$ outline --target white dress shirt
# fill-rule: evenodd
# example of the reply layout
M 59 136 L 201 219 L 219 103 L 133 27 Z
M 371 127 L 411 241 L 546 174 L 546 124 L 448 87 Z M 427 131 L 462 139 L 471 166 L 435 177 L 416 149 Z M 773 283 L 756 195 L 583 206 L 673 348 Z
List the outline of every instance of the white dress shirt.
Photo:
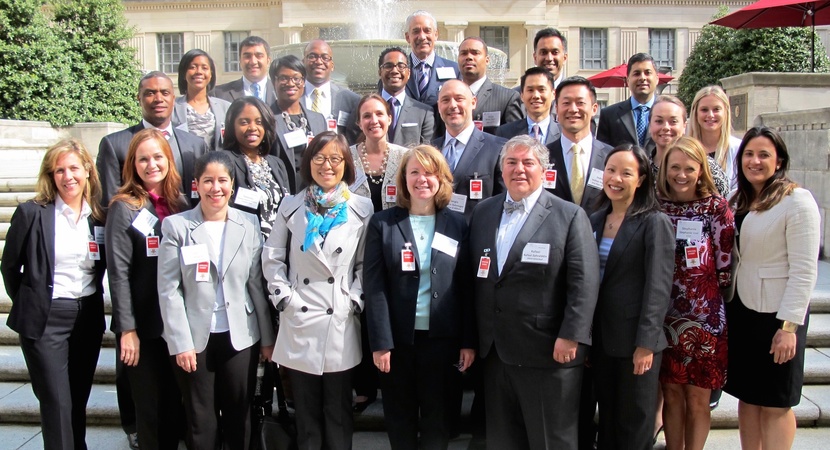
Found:
M 540 142 L 545 143 L 546 141 L 551 119 L 551 115 L 547 115 L 542 121 L 537 123 L 528 117 L 526 119 L 528 126 L 528 135 L 533 136 L 533 132 L 532 130 L 534 125 L 538 125 L 540 130 L 541 137 Z
M 525 198 L 520 201 L 524 206 L 524 211 L 514 211 L 509 214 L 503 211 L 497 233 L 497 245 L 498 273 L 501 274 L 508 255 L 514 243 L 517 236 L 524 225 L 531 211 L 537 202 L 543 189 L 540 185 L 538 189 Z M 506 201 L 514 201 L 508 192 L 505 197 Z
M 269 81 L 269 77 L 267 76 L 261 80 L 255 83 L 260 87 L 260 100 L 266 103 L 267 95 L 267 85 Z M 246 78 L 242 77 L 244 94 L 247 96 L 253 96 L 253 91 L 250 86 L 254 83 L 250 81 Z
M 485 76 L 480 79 L 476 81 L 469 85 L 470 88 L 474 95 L 477 95 L 480 89 L 486 80 L 488 78 Z
M 305 89 L 303 97 L 305 105 L 307 110 L 313 110 L 312 106 L 314 102 L 314 97 L 313 93 L 314 89 L 318 89 L 320 97 L 319 99 L 320 111 L 317 111 L 327 118 L 332 115 L 332 105 L 331 82 L 326 82 L 322 85 L 318 87 L 307 81 L 305 83 Z
M 211 333 L 217 333 L 229 331 L 229 321 L 225 304 L 223 284 L 222 282 L 223 276 L 222 270 L 223 264 L 223 254 L 222 249 L 224 244 L 225 234 L 225 222 L 207 221 L 202 224 L 207 230 L 210 241 L 210 245 L 211 249 L 218 259 L 217 264 L 218 280 L 215 293 L 216 291 L 215 301 L 211 323 Z
M 75 299 L 92 295 L 96 290 L 94 283 L 94 261 L 88 258 L 89 244 L 94 238 L 89 227 L 88 218 L 93 212 L 86 201 L 82 201 L 80 217 L 58 195 L 55 202 L 55 263 L 53 279 L 53 291 L 52 298 L 70 298 Z M 99 252 L 103 252 L 103 248 L 99 247 Z
M 593 139 L 593 135 L 589 133 L 587 136 L 577 143 L 580 147 L 582 151 L 581 158 L 581 167 L 583 171 L 583 179 L 587 182 L 590 169 L 590 162 L 592 153 Z M 569 180 L 573 179 L 572 172 L 572 155 L 571 148 L 574 143 L 562 134 L 561 138 L 562 152 Z
M 450 139 L 455 139 L 455 162 L 451 161 L 447 161 L 451 168 L 456 167 L 462 156 L 468 142 L 469 142 L 475 126 L 472 122 L 468 127 L 463 130 L 455 137 L 451 136 L 447 130 L 445 133 L 444 146 L 441 150 L 442 154 L 447 155 Z

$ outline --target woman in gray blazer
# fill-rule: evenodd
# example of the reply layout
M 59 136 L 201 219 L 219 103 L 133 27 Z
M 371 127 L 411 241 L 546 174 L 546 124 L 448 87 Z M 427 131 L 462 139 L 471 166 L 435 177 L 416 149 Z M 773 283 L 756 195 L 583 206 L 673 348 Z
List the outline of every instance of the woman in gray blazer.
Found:
M 601 283 L 593 325 L 593 342 L 591 360 L 595 369 L 595 384 L 599 406 L 599 447 L 605 449 L 651 449 L 653 445 L 653 425 L 657 414 L 658 380 L 663 350 L 668 346 L 662 326 L 670 301 L 674 262 L 674 242 L 671 222 L 661 211 L 653 188 L 654 182 L 645 151 L 630 144 L 622 144 L 607 154 L 603 176 L 603 190 L 598 199 L 605 205 L 590 217 L 599 250 Z
M 162 238 L 158 260 L 158 286 L 161 314 L 164 325 L 163 336 L 175 365 L 174 372 L 183 396 L 187 421 L 187 442 L 189 448 L 212 449 L 217 447 L 216 436 L 221 436 L 225 449 L 248 450 L 250 438 L 250 411 L 258 360 L 270 360 L 275 339 L 263 287 L 260 258 L 262 238 L 257 217 L 228 207 L 233 181 L 232 161 L 226 152 L 209 152 L 196 161 L 195 173 L 200 201 L 198 208 L 168 217 L 162 224 Z
M 176 426 L 180 419 L 181 399 L 169 360 L 167 345 L 162 336 L 163 324 L 159 307 L 157 284 L 157 259 L 162 223 L 167 216 L 189 209 L 190 205 L 180 191 L 181 183 L 169 144 L 161 132 L 153 129 L 144 129 L 135 134 L 129 146 L 122 175 L 123 185 L 110 203 L 105 234 L 109 284 L 113 308 L 111 328 L 116 334 L 117 358 L 124 363 L 135 403 L 137 430 L 145 447 L 156 449 L 176 449 L 179 441 Z
M 213 89 L 216 83 L 215 77 L 216 71 L 214 62 L 209 54 L 199 49 L 193 49 L 184 54 L 178 66 L 178 86 L 181 96 L 176 98 L 172 119 L 173 126 L 203 138 L 211 150 L 222 150 L 226 112 L 230 105 L 228 101 L 208 95 Z
M 364 233 L 372 212 L 372 205 L 369 199 L 351 194 L 347 186 L 354 181 L 354 166 L 345 137 L 334 132 L 324 132 L 315 137 L 304 154 L 301 164 L 301 174 L 309 186 L 296 195 L 285 199 L 280 206 L 274 226 L 262 253 L 262 265 L 271 298 L 280 314 L 280 328 L 273 359 L 287 370 L 293 391 L 300 449 L 351 449 L 353 422 L 351 404 L 352 370 L 361 360 L 359 315 L 364 302 L 361 278 L 363 263 Z

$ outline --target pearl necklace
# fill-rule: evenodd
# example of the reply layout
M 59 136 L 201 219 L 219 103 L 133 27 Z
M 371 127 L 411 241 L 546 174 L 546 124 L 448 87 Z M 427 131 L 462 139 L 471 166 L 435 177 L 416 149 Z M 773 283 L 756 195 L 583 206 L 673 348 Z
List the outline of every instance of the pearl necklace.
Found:
M 380 166 L 377 170 L 371 170 L 365 143 L 359 146 L 360 158 L 365 172 L 372 183 L 380 185 L 383 181 L 382 177 L 376 181 L 373 177 L 381 176 L 385 174 L 389 154 L 388 145 L 384 151 L 384 156 Z

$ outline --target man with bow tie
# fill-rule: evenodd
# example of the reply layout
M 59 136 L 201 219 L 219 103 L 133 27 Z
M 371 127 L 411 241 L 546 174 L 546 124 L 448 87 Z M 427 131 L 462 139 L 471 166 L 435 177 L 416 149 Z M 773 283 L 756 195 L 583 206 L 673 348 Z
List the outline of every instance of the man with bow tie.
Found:
M 515 137 L 506 143 L 500 154 L 501 173 L 507 192 L 482 201 L 473 211 L 470 235 L 470 252 L 474 263 L 476 310 L 481 355 L 484 363 L 484 380 L 486 397 L 487 447 L 491 449 L 577 449 L 578 408 L 584 358 L 591 341 L 590 332 L 599 286 L 599 260 L 588 217 L 580 207 L 560 199 L 543 189 L 544 172 L 550 158 L 547 148 L 535 138 L 525 135 Z

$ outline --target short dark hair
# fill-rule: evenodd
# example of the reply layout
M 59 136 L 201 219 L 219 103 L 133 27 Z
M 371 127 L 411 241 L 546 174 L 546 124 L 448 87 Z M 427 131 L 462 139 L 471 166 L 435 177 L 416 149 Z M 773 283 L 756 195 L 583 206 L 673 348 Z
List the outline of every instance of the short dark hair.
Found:
M 407 53 L 400 47 L 394 46 L 396 47 L 389 47 L 383 50 L 380 55 L 378 61 L 378 67 L 380 67 L 383 63 L 383 61 L 386 55 L 393 52 L 398 52 L 404 55 L 404 57 L 407 57 Z
M 548 27 L 541 30 L 537 32 L 534 38 L 533 49 L 536 50 L 539 40 L 550 37 L 555 37 L 560 39 L 565 50 L 567 53 L 567 40 L 563 34 L 558 30 L 552 27 Z
M 635 54 L 630 57 L 627 63 L 627 76 L 630 75 L 632 68 L 633 64 L 642 62 L 646 61 L 650 61 L 656 72 L 656 66 L 655 62 L 653 58 L 650 54 L 641 52 Z
M 246 105 L 250 105 L 255 107 L 261 115 L 265 134 L 259 148 L 260 154 L 264 155 L 269 153 L 272 146 L 276 140 L 275 130 L 276 126 L 275 118 L 270 110 L 262 101 L 255 97 L 251 96 L 244 96 L 233 101 L 226 112 L 225 125 L 224 123 L 225 131 L 223 139 L 223 148 L 227 150 L 239 152 L 239 143 L 235 134 L 235 122 L 238 117 Z
M 300 73 L 305 80 L 307 74 L 305 66 L 297 56 L 293 55 L 286 55 L 272 61 L 269 71 L 269 75 L 271 79 L 272 83 L 276 83 L 279 71 L 283 68 L 287 68 Z
M 300 174 L 303 180 L 309 185 L 314 184 L 311 170 L 312 158 L 330 143 L 334 143 L 339 150 L 343 159 L 344 171 L 342 181 L 349 185 L 354 183 L 356 175 L 353 158 L 351 154 L 347 140 L 343 135 L 333 131 L 326 131 L 315 136 L 308 145 L 302 156 Z
M 459 46 L 468 40 L 473 40 L 479 42 L 483 45 L 484 49 L 484 55 L 487 56 L 488 54 L 488 45 L 482 38 L 475 36 L 471 36 L 464 39 L 463 39 L 459 45 Z
M 561 81 L 559 85 L 557 86 L 556 91 L 555 101 L 558 101 L 561 92 L 565 87 L 573 85 L 582 85 L 586 86 L 589 90 L 591 94 L 593 103 L 596 103 L 597 95 L 596 90 L 591 81 L 584 77 L 580 76 L 571 76 Z
M 205 172 L 206 168 L 209 164 L 216 163 L 224 166 L 231 180 L 231 184 L 233 184 L 234 176 L 233 163 L 228 153 L 220 151 L 210 151 L 199 157 L 195 162 L 195 166 L 194 175 L 197 182 Z
M 239 48 L 238 52 L 241 57 L 243 49 L 247 47 L 251 47 L 261 45 L 266 49 L 266 53 L 270 52 L 270 47 L 267 41 L 262 38 L 258 36 L 248 36 L 239 44 Z
M 550 71 L 543 67 L 535 66 L 527 69 L 520 79 L 520 89 L 523 93 L 527 76 L 539 75 L 543 75 L 547 78 L 552 90 L 555 84 L 555 79 L 553 75 Z
M 187 86 L 186 75 L 189 66 L 196 57 L 203 56 L 207 58 L 208 60 L 211 73 L 211 78 L 207 90 L 212 91 L 216 84 L 216 70 L 214 61 L 208 53 L 200 49 L 192 49 L 183 55 L 178 66 L 178 87 L 181 95 L 186 95 L 187 91 Z
M 637 162 L 638 176 L 643 178 L 642 183 L 636 188 L 632 202 L 627 211 L 625 216 L 635 216 L 639 214 L 654 211 L 659 211 L 662 209 L 656 195 L 654 187 L 654 176 L 650 166 L 650 160 L 645 152 L 641 147 L 628 143 L 624 143 L 611 150 L 606 156 L 603 167 L 607 164 L 611 156 L 617 153 L 624 152 L 630 152 L 635 158 Z M 597 200 L 597 203 L 600 209 L 607 207 L 611 204 L 603 188 Z
M 163 78 L 169 80 L 172 85 L 172 81 L 169 76 L 165 73 L 161 71 L 150 71 L 141 77 L 138 84 L 138 93 L 140 94 L 143 83 L 147 80 L 155 78 Z

